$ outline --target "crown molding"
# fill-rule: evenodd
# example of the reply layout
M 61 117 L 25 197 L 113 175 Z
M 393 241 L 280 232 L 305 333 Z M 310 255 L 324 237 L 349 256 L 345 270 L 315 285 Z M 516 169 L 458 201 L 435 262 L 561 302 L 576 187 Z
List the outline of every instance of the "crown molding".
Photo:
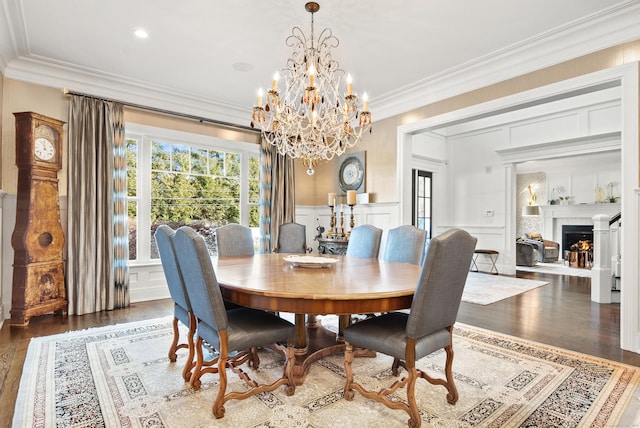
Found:
M 431 76 L 387 94 L 372 99 L 369 103 L 371 111 L 375 112 L 375 120 L 391 117 L 426 105 L 500 82 L 626 42 L 640 39 L 640 27 L 638 23 L 640 12 L 640 3 L 636 0 L 631 0 L 605 11 L 582 19 L 480 58 Z
M 605 11 L 568 24 L 562 27 L 421 80 L 392 92 L 376 97 L 368 103 L 375 114 L 376 121 L 407 112 L 441 100 L 455 96 L 629 41 L 640 39 L 640 27 L 637 23 L 640 12 L 640 1 L 630 0 Z M 0 32 L 0 70 L 5 77 L 34 83 L 50 87 L 65 88 L 75 92 L 85 93 L 109 99 L 246 126 L 251 113 L 251 108 L 231 104 L 138 81 L 107 74 L 97 70 L 80 70 L 64 64 L 50 62 L 27 56 L 19 57 L 18 41 L 14 36 L 20 29 L 20 20 L 9 19 L 20 15 L 19 0 L 3 2 L 4 7 L 0 12 L 0 21 L 6 24 Z
M 25 81 L 50 87 L 64 88 L 74 92 L 84 93 L 101 98 L 186 114 L 246 126 L 250 115 L 247 109 L 186 93 L 171 90 L 167 88 L 104 73 L 93 70 L 89 71 L 79 70 L 63 65 L 31 58 L 20 58 L 12 61 L 5 73 L 5 77 L 17 80 Z

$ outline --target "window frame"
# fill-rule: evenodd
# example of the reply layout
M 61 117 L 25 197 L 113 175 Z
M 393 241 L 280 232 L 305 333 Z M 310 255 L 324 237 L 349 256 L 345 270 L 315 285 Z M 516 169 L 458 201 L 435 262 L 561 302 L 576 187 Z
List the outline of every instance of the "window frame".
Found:
M 131 266 L 139 266 L 160 263 L 160 259 L 151 258 L 151 171 L 151 148 L 153 140 L 173 144 L 177 144 L 206 149 L 218 150 L 231 153 L 237 153 L 240 157 L 240 223 L 249 227 L 249 216 L 250 206 L 259 206 L 259 202 L 249 204 L 249 158 L 254 156 L 260 158 L 260 148 L 258 144 L 242 141 L 228 140 L 212 136 L 131 123 L 125 123 L 125 140 L 134 139 L 138 140 L 137 159 L 136 196 L 130 196 L 127 192 L 127 203 L 136 202 L 137 236 L 136 259 L 128 261 Z
M 418 228 L 418 220 L 419 216 L 418 198 L 428 199 L 429 203 L 429 216 L 424 218 L 429 218 L 429 228 L 424 228 L 427 232 L 427 239 L 432 239 L 433 217 L 433 172 L 415 168 L 412 171 L 412 224 Z M 418 195 L 418 181 L 421 176 L 428 180 L 429 184 L 429 196 Z

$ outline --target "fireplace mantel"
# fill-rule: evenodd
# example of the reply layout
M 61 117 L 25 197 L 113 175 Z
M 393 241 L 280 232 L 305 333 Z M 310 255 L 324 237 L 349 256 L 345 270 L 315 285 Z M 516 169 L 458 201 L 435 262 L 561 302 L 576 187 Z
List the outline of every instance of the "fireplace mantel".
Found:
M 541 214 L 543 218 L 543 236 L 556 242 L 561 242 L 562 238 L 562 225 L 593 225 L 593 216 L 603 214 L 611 217 L 621 212 L 621 203 L 603 203 L 597 204 L 593 204 L 546 205 L 540 206 Z

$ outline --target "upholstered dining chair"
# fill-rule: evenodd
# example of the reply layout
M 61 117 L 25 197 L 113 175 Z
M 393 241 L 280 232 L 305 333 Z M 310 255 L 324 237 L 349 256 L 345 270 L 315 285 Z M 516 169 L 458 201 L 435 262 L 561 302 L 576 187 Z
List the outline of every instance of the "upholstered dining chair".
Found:
M 216 229 L 217 256 L 221 257 L 242 256 L 255 254 L 252 232 L 249 227 L 235 223 L 230 223 Z
M 447 390 L 447 403 L 455 404 L 459 398 L 452 374 L 453 355 L 453 329 L 477 239 L 460 229 L 452 229 L 431 240 L 429 250 L 418 281 L 411 308 L 408 314 L 403 312 L 392 312 L 356 323 L 344 330 L 346 379 L 343 396 L 348 400 L 354 399 L 354 390 L 393 409 L 403 409 L 410 415 L 409 426 L 418 427 L 422 424 L 415 398 L 415 384 L 418 377 L 425 379 L 431 384 L 444 386 Z M 376 391 L 368 390 L 354 380 L 352 365 L 354 357 L 368 351 L 378 352 L 392 356 L 395 360 L 392 367 L 394 375 L 398 375 L 401 367 L 407 370 L 408 376 L 394 382 L 390 387 Z M 416 368 L 416 361 L 440 349 L 444 349 L 446 354 L 445 379 L 432 377 L 423 371 Z M 406 386 L 407 403 L 388 398 L 398 389 Z
M 422 264 L 424 257 L 427 235 L 425 230 L 416 227 L 412 225 L 403 225 L 388 231 L 387 239 L 383 259 L 384 261 L 410 263 L 420 265 Z
M 196 321 L 191 308 L 191 304 L 187 295 L 182 274 L 176 257 L 173 240 L 175 235 L 175 231 L 167 225 L 160 225 L 155 232 L 155 237 L 163 269 L 171 297 L 174 302 L 174 308 L 173 329 L 174 337 L 168 353 L 168 359 L 174 363 L 177 359 L 176 350 L 188 348 L 188 355 L 182 375 L 187 382 L 190 378 L 194 359 L 194 337 L 196 326 Z M 179 343 L 180 338 L 179 321 L 188 327 L 187 339 L 187 343 Z
M 215 273 L 204 239 L 188 226 L 182 226 L 177 230 L 174 240 L 178 262 L 184 277 L 187 294 L 192 305 L 193 312 L 198 322 L 196 332 L 196 361 L 190 381 L 192 387 L 197 388 L 201 386 L 201 376 L 207 373 L 217 373 L 219 377 L 218 391 L 212 409 L 215 418 L 223 418 L 225 411 L 224 405 L 228 400 L 235 399 L 241 400 L 259 393 L 272 391 L 282 385 L 286 385 L 285 392 L 291 396 L 295 390 L 293 375 L 294 354 L 293 339 L 296 330 L 293 324 L 265 311 L 242 307 L 228 310 L 226 309 Z M 284 355 L 286 361 L 283 376 L 269 384 L 260 384 L 253 380 L 239 367 L 248 361 L 252 361 L 250 348 L 272 346 Z M 227 368 L 238 375 L 246 384 L 248 390 L 227 392 Z M 217 355 L 211 360 L 205 361 L 203 347 L 205 343 L 217 351 Z
M 347 256 L 362 258 L 378 258 L 380 245 L 383 230 L 368 224 L 364 225 L 358 226 L 351 230 L 346 253 Z
M 294 253 L 298 254 L 311 252 L 312 249 L 307 246 L 306 241 L 306 226 L 295 222 L 291 222 L 289 223 L 285 223 L 279 226 L 277 245 L 274 247 L 273 252 L 278 253 Z

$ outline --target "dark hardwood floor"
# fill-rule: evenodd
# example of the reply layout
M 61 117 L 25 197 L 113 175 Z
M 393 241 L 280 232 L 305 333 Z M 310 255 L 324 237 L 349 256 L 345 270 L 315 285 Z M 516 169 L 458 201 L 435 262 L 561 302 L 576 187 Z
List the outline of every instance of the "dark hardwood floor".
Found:
M 600 305 L 590 301 L 590 278 L 548 275 L 518 271 L 518 277 L 548 281 L 549 284 L 508 299 L 484 306 L 462 302 L 458 317 L 459 322 L 547 344 L 640 367 L 640 354 L 620 350 L 620 333 L 619 304 Z M 133 303 L 130 308 L 88 315 L 63 317 L 56 315 L 48 315 L 33 318 L 27 328 L 11 328 L 6 320 L 0 332 L 0 428 L 11 426 L 14 405 L 28 345 L 31 338 L 93 327 L 161 317 L 171 314 L 173 303 L 169 300 Z

